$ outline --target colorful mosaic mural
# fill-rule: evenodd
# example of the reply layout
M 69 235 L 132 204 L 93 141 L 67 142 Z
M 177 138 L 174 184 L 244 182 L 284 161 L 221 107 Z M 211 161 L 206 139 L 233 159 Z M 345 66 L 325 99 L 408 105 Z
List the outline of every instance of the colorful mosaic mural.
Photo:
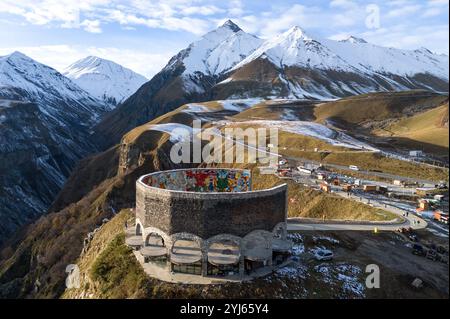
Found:
M 145 177 L 142 181 L 147 185 L 164 189 L 183 191 L 208 192 L 240 192 L 251 191 L 251 172 L 247 170 L 219 169 L 191 169 L 189 170 L 183 170 L 167 172 L 163 172 Z

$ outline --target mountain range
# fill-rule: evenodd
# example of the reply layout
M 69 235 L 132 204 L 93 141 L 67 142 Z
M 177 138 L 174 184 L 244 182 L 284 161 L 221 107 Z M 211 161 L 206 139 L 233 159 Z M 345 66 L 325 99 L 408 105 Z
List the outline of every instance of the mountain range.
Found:
M 61 73 L 18 52 L 0 58 L 0 150 L 2 160 L 0 164 L 1 208 L 0 215 L 4 221 L 0 227 L 0 239 L 21 225 L 44 213 L 55 197 L 73 168 L 81 158 L 118 143 L 127 131 L 190 102 L 244 98 L 332 99 L 374 91 L 399 91 L 411 89 L 424 89 L 437 92 L 448 92 L 448 56 L 435 54 L 424 48 L 412 51 L 381 47 L 356 37 L 335 41 L 313 37 L 297 26 L 271 39 L 264 40 L 245 32 L 230 20 L 208 33 L 170 59 L 166 66 L 149 81 L 142 76 L 114 62 L 91 56 L 73 63 Z
M 313 37 L 297 26 L 272 39 L 264 40 L 245 32 L 232 22 L 228 21 L 174 56 L 163 69 L 150 80 L 141 85 L 139 77 L 113 62 L 91 57 L 78 61 L 66 70 L 65 75 L 18 52 L 0 58 L 0 248 L 0 297 L 59 297 L 64 293 L 65 267 L 83 259 L 82 254 L 99 228 L 112 225 L 117 233 L 122 229 L 124 220 L 116 224 L 108 222 L 110 217 L 123 215 L 134 206 L 136 179 L 145 173 L 179 167 L 168 158 L 172 143 L 169 135 L 161 129 L 171 123 L 187 125 L 197 118 L 219 121 L 249 121 L 260 117 L 268 124 L 279 121 L 278 125 L 290 127 L 298 125 L 304 129 L 285 132 L 281 149 L 297 152 L 302 156 L 348 165 L 374 166 L 378 169 L 401 169 L 403 176 L 412 173 L 418 178 L 428 178 L 430 173 L 438 181 L 445 171 L 424 165 L 418 169 L 414 164 L 394 159 L 387 160 L 376 154 L 355 155 L 309 152 L 304 147 L 315 149 L 318 145 L 327 150 L 334 146 L 323 141 L 325 129 L 314 131 L 315 138 L 305 135 L 305 128 L 333 125 L 336 136 L 357 135 L 365 143 L 394 152 L 398 149 L 418 149 L 418 145 L 427 145 L 426 152 L 448 152 L 448 127 L 448 96 L 426 91 L 353 95 L 372 91 L 400 91 L 414 89 L 441 92 L 448 92 L 448 57 L 434 54 L 426 49 L 410 51 L 379 47 L 355 36 L 337 42 Z M 16 232 L 20 227 L 28 224 L 46 214 L 21 232 Z M 96 259 L 104 248 L 92 247 Z M 146 124 L 150 123 L 160 129 L 149 130 Z M 423 131 L 431 122 L 434 126 L 431 131 Z M 110 291 L 121 290 L 115 286 L 109 286 Z M 353 96 L 348 98 L 334 100 L 342 96 Z
M 247 98 L 251 97 L 305 99 L 332 99 L 376 91 L 399 91 L 413 89 L 424 89 L 439 92 L 448 92 L 448 56 L 435 54 L 424 48 L 413 51 L 382 47 L 353 36 L 343 41 L 336 41 L 312 37 L 299 27 L 294 27 L 284 33 L 265 41 L 245 32 L 238 26 L 229 20 L 215 30 L 211 31 L 173 57 L 163 69 L 112 112 L 108 114 L 95 128 L 96 136 L 104 146 L 109 146 L 118 142 L 123 135 L 131 129 L 188 102 L 218 99 Z

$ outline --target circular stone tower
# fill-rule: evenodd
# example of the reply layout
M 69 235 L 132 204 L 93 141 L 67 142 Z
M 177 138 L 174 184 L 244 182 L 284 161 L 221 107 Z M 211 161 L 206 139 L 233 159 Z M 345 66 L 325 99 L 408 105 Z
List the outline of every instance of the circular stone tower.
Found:
M 186 169 L 157 172 L 140 177 L 136 184 L 136 222 L 133 228 L 127 230 L 127 244 L 136 248 L 135 253 L 149 275 L 165 280 L 180 282 L 208 282 L 207 278 L 226 280 L 242 280 L 272 271 L 274 267 L 285 262 L 290 252 L 291 245 L 286 236 L 287 200 L 287 184 L 268 189 L 252 191 L 250 171 L 234 169 L 211 169 Z M 204 279 L 193 280 L 194 274 Z

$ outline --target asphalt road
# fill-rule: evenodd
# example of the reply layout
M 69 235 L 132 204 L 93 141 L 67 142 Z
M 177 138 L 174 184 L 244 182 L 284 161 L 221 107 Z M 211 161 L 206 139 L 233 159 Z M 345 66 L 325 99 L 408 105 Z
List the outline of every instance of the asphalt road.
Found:
M 391 212 L 404 219 L 404 222 L 400 223 L 388 222 L 351 222 L 347 223 L 343 222 L 323 222 L 319 220 L 317 222 L 303 221 L 297 218 L 289 218 L 287 227 L 288 231 L 310 230 L 325 231 L 350 230 L 365 231 L 372 231 L 376 228 L 381 231 L 396 231 L 400 228 L 405 227 L 405 228 L 420 229 L 426 228 L 428 224 L 425 220 L 414 214 L 410 213 L 404 216 L 405 210 L 376 199 L 370 199 L 370 205 Z M 367 198 L 352 195 L 349 197 L 346 192 L 334 191 L 335 194 L 357 201 L 367 204 L 369 204 Z

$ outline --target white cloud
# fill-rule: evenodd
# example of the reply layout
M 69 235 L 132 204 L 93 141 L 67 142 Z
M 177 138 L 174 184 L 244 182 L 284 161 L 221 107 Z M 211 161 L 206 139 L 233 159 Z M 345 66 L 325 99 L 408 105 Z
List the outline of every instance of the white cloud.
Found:
M 449 4 L 449 0 L 429 0 L 428 3 L 429 6 L 447 6 L 448 8 Z
M 441 25 L 419 26 L 412 29 L 410 25 L 405 24 L 401 24 L 387 28 L 382 28 L 372 31 L 362 33 L 361 36 L 370 42 L 383 46 L 393 47 L 412 50 L 421 47 L 425 47 L 435 52 L 448 54 L 449 50 L 449 44 L 448 40 L 443 40 L 449 38 L 449 30 L 448 25 L 443 24 Z
M 101 33 L 102 31 L 102 29 L 100 27 L 100 21 L 98 20 L 85 20 L 80 24 L 84 29 L 86 31 L 92 33 Z
M 424 17 L 432 17 L 437 16 L 443 13 L 441 9 L 439 8 L 429 8 L 425 10 L 425 12 L 421 15 Z
M 213 5 L 194 6 L 197 0 L 159 0 L 155 1 L 133 0 L 126 1 L 110 0 L 34 0 L 23 0 L 19 2 L 15 0 L 0 0 L 0 13 L 6 13 L 23 17 L 28 23 L 38 25 L 51 25 L 66 28 L 82 28 L 88 32 L 101 33 L 100 25 L 106 22 L 117 22 L 123 25 L 141 25 L 153 28 L 158 28 L 172 30 L 182 30 L 196 34 L 202 34 L 210 28 L 210 21 L 191 16 L 208 16 L 225 11 Z
M 230 16 L 237 17 L 241 16 L 245 13 L 244 10 L 244 6 L 241 0 L 232 0 L 230 1 L 229 2 L 229 8 L 228 12 Z
M 194 6 L 186 7 L 181 10 L 183 14 L 188 15 L 205 15 L 203 16 L 211 15 L 223 12 L 225 11 L 213 5 L 207 5 L 205 6 Z
M 419 11 L 422 7 L 421 5 L 411 5 L 407 6 L 402 6 L 399 8 L 390 10 L 387 14 L 387 17 L 392 18 L 396 18 L 413 14 Z
M 334 0 L 330 2 L 330 7 L 332 8 L 336 8 L 336 7 L 340 8 L 353 9 L 357 8 L 359 5 L 352 1 L 348 0 Z

